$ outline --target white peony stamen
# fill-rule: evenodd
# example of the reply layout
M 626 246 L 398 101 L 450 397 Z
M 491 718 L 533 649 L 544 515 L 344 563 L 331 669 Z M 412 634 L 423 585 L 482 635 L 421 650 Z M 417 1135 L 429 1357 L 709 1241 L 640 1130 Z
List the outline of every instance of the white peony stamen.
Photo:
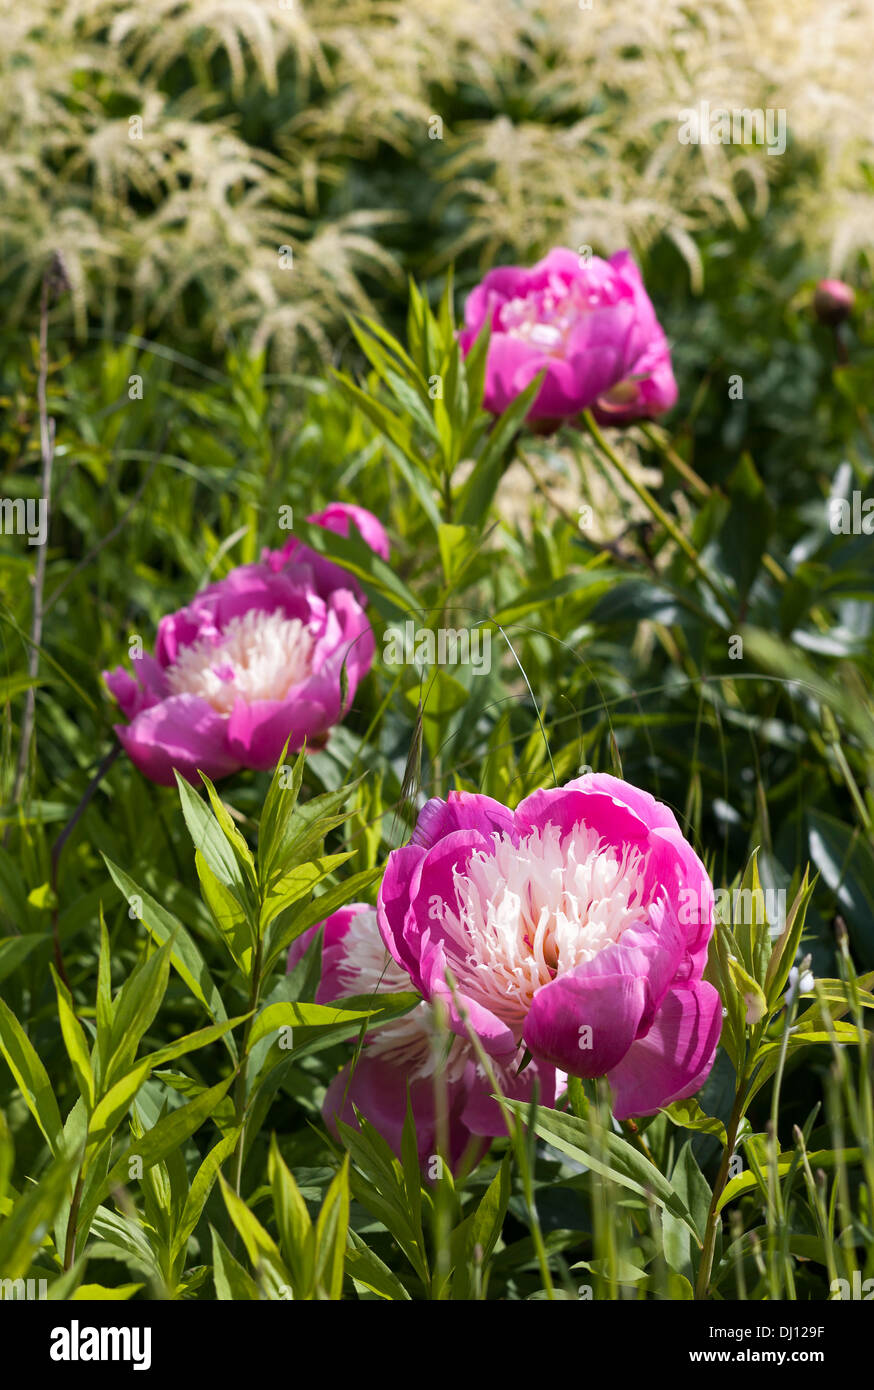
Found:
M 309 677 L 314 638 L 299 619 L 286 617 L 280 610 L 269 612 L 259 609 L 251 609 L 244 614 L 228 620 L 218 644 L 204 637 L 181 649 L 175 662 L 166 672 L 168 685 L 174 694 L 192 694 L 204 699 L 220 714 L 231 714 L 238 697 L 248 702 L 284 699 L 290 689 Z
M 632 846 L 619 850 L 602 842 L 597 832 L 581 824 L 565 835 L 552 823 L 516 844 L 505 834 L 493 834 L 494 851 L 475 851 L 464 873 L 454 870 L 456 908 L 442 904 L 442 927 L 458 950 L 449 954 L 450 964 L 465 993 L 484 1005 L 520 1036 L 536 990 L 589 960 L 615 941 L 630 927 L 648 920 L 648 904 L 644 902 L 645 855 Z
M 508 300 L 501 308 L 501 331 L 527 342 L 549 355 L 563 355 L 570 336 L 582 317 L 603 302 L 608 286 L 602 285 L 585 287 L 577 280 L 568 284 L 557 277 L 552 277 L 548 288 Z

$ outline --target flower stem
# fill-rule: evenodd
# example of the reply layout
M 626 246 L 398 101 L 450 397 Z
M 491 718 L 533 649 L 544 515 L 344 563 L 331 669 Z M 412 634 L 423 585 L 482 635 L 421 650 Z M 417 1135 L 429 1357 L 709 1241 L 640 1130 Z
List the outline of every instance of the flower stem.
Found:
M 718 1210 L 718 1204 L 727 1183 L 729 1167 L 737 1141 L 737 1136 L 743 1117 L 748 1086 L 745 1076 L 738 1089 L 727 1128 L 726 1143 L 721 1163 L 714 1185 L 706 1222 L 702 1252 L 694 1296 L 699 1300 L 704 1299 L 707 1295 L 712 1269 L 716 1237 L 721 1220 Z
M 252 981 L 249 1004 L 249 1015 L 244 1025 L 244 1031 L 241 1046 L 241 1058 L 235 1088 L 235 1104 L 236 1120 L 240 1131 L 235 1153 L 235 1192 L 240 1197 L 246 1130 L 246 1096 L 249 1038 L 253 1022 L 260 998 L 262 951 L 262 939 L 258 931 L 257 941 L 252 968 Z
M 585 411 L 582 416 L 594 440 L 625 481 L 688 558 L 696 573 L 712 594 L 723 611 L 730 616 L 727 600 L 702 563 L 698 553 L 679 527 L 643 484 L 635 477 L 619 454 L 607 441 L 590 411 Z

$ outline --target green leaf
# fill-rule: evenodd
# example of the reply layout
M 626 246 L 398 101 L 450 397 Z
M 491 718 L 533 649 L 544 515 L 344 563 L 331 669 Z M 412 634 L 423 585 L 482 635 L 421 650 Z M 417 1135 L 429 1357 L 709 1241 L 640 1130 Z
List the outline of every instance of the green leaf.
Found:
M 730 506 L 720 536 L 721 569 L 734 579 L 738 595 L 742 600 L 746 598 L 761 565 L 768 541 L 774 529 L 775 512 L 764 485 L 749 454 L 745 453 L 727 481 L 727 490 L 730 500 Z
M 862 1150 L 858 1148 L 838 1150 L 822 1150 L 809 1153 L 807 1157 L 811 1170 L 821 1169 L 828 1171 L 840 1165 L 851 1166 L 862 1162 Z M 730 1180 L 723 1192 L 717 1205 L 718 1212 L 738 1197 L 758 1187 L 758 1180 L 755 1172 L 747 1171 Z M 779 1156 L 777 1163 L 777 1180 L 784 1178 L 797 1164 L 799 1155 L 793 1150 Z
M 392 1271 L 354 1230 L 349 1229 L 350 1248 L 346 1251 L 346 1267 L 356 1286 L 360 1286 L 389 1301 L 410 1301 L 410 1294 Z
M 469 527 L 442 523 L 438 529 L 438 543 L 444 575 L 447 585 L 451 587 L 472 551 L 477 547 L 478 539 L 475 532 Z
M 60 1154 L 41 1175 L 39 1183 L 28 1185 L 0 1224 L 0 1277 L 13 1280 L 26 1276 L 39 1249 L 44 1231 L 51 1226 L 67 1195 L 69 1184 L 78 1162 L 78 1155 Z
M 114 1020 L 110 1037 L 106 1070 L 106 1086 L 108 1087 L 128 1070 L 136 1054 L 140 1042 L 156 1016 L 165 995 L 169 974 L 172 949 L 171 943 L 165 942 L 159 949 L 135 967 L 117 996 L 114 1008 Z
M 89 1123 L 89 1146 L 100 1143 L 114 1132 L 119 1122 L 128 1109 L 132 1101 L 150 1074 L 152 1066 L 147 1062 L 143 1062 L 123 1076 L 112 1085 L 94 1108 Z
M 110 1042 L 115 1012 L 111 986 L 111 960 L 109 938 L 101 903 L 99 912 L 100 940 L 96 1002 L 97 1046 L 97 1069 L 98 1077 L 102 1077 L 110 1056 Z
M 377 321 L 362 315 L 359 321 L 351 317 L 349 321 L 355 337 L 368 359 L 384 380 L 388 380 L 388 374 L 403 373 L 410 384 L 415 385 L 423 397 L 427 399 L 427 384 L 421 372 L 400 342 Z M 379 343 L 388 348 L 388 353 L 380 350 Z
M 213 1025 L 208 1026 L 185 1035 L 148 1054 L 142 1061 L 147 1062 L 153 1069 L 167 1062 L 200 1049 L 220 1039 L 224 1039 L 225 1035 L 245 1021 L 249 1014 L 243 1014 Z
M 724 1125 L 718 1118 L 705 1115 L 695 1097 L 675 1102 L 663 1108 L 663 1112 L 674 1125 L 686 1129 L 711 1135 L 719 1139 L 724 1148 L 727 1144 L 727 1137 Z
M 457 516 L 461 524 L 474 527 L 481 531 L 487 519 L 495 493 L 507 462 L 506 454 L 540 388 L 545 372 L 540 373 L 497 420 L 489 436 L 488 441 L 460 495 Z
M 206 788 L 214 814 L 240 865 L 253 888 L 257 887 L 257 877 L 254 858 L 245 839 L 235 825 L 228 811 L 210 780 L 203 772 L 198 773 Z
M 52 943 L 49 934 L 32 934 L 7 937 L 0 940 L 0 981 L 15 972 L 36 948 Z
M 289 825 L 298 800 L 306 758 L 306 750 L 301 751 L 291 769 L 285 762 L 287 744 L 274 772 L 261 815 L 258 836 L 257 867 L 258 879 L 261 884 L 268 884 L 277 870 L 281 872 L 284 849 L 290 839 Z
M 135 1156 L 141 1158 L 144 1172 L 180 1148 L 207 1118 L 211 1116 L 229 1088 L 234 1078 L 231 1076 L 202 1092 L 186 1104 L 164 1115 L 139 1138 L 133 1137 L 127 1151 L 116 1162 L 90 1195 L 87 1206 L 84 1202 L 79 1226 L 86 1228 L 96 1209 L 112 1189 L 123 1186 L 129 1181 L 129 1160 Z
M 776 1008 L 785 991 L 792 966 L 801 940 L 807 908 L 815 886 L 808 881 L 808 872 L 805 868 L 805 873 L 789 911 L 781 935 L 774 943 L 766 975 L 765 986 L 770 1009 Z
M 410 1220 L 401 1169 L 386 1141 L 363 1116 L 359 1116 L 359 1128 L 355 1129 L 338 1119 L 337 1130 L 342 1142 L 361 1174 L 353 1169 L 350 1175 L 351 1194 L 391 1233 L 423 1284 L 428 1285 L 430 1280 L 427 1260 L 419 1246 L 417 1234 Z
M 218 879 L 234 894 L 241 907 L 247 908 L 249 897 L 247 887 L 234 845 L 230 843 L 218 822 L 192 787 L 174 769 L 185 821 L 194 844 Z
M 0 1211 L 3 1211 L 3 1204 L 6 1197 L 14 1166 L 14 1146 L 8 1123 L 2 1110 L 0 1110 Z
M 104 856 L 109 873 L 126 900 L 140 899 L 143 925 L 158 942 L 172 941 L 172 963 L 194 996 L 204 1007 L 211 1018 L 217 1022 L 227 1022 L 227 1014 L 219 992 L 196 945 L 178 919 L 164 909 L 143 889 L 138 886 L 126 873 Z M 232 1036 L 227 1034 L 225 1040 L 232 1057 L 236 1060 L 237 1052 Z
M 344 823 L 354 812 L 341 809 L 362 779 L 358 779 L 335 790 L 313 798 L 304 804 L 298 803 L 283 828 L 283 833 L 278 837 L 269 873 L 262 873 L 262 890 L 268 893 L 278 879 L 295 867 L 321 854 L 325 837 L 329 831 Z
M 50 966 L 56 990 L 59 1018 L 63 1039 L 73 1070 L 80 1093 L 90 1112 L 93 1108 L 95 1099 L 95 1083 L 89 1050 L 83 1030 L 75 1014 L 69 992 L 58 976 L 53 966 Z
M 128 1301 L 145 1286 L 141 1283 L 129 1283 L 111 1287 L 93 1283 L 80 1285 L 70 1296 L 71 1301 Z
M 422 1202 L 422 1179 L 419 1161 L 415 1116 L 408 1090 L 406 1112 L 402 1131 L 401 1154 L 401 1170 L 411 1225 L 416 1233 L 419 1246 L 424 1253 L 425 1244 L 421 1218 Z
M 230 1252 L 214 1228 L 210 1227 L 212 1242 L 213 1274 L 217 1299 L 221 1301 L 257 1301 L 261 1298 L 257 1285 Z
M 839 909 L 845 918 L 855 950 L 866 968 L 874 967 L 874 850 L 866 837 L 857 829 L 853 829 L 831 816 L 814 808 L 808 808 L 807 813 L 810 855 L 827 886 L 835 895 Z
M 10 702 L 20 694 L 30 689 L 49 683 L 48 678 L 35 678 L 23 673 L 17 673 L 11 676 L 0 678 L 0 704 L 6 704 Z
M 240 1131 L 236 1128 L 231 1130 L 216 1143 L 203 1160 L 190 1186 L 179 1223 L 173 1232 L 171 1247 L 171 1259 L 175 1262 L 183 1253 L 198 1223 L 222 1165 L 235 1149 Z
M 789 1037 L 786 1049 L 787 1058 L 810 1046 L 821 1044 L 858 1045 L 860 1040 L 858 1027 L 835 1020 L 832 1024 L 834 1035 L 822 1028 L 817 1028 L 813 1013 L 805 1016 L 807 1023 L 797 1022 Z M 747 1104 L 759 1092 L 777 1069 L 782 1043 L 776 1040 L 760 1045 L 756 1057 L 756 1070 L 748 1091 Z
M 26 885 L 16 862 L 10 854 L 0 846 L 0 904 L 13 924 L 23 930 L 31 919 L 32 915 L 29 910 Z
M 683 1146 L 676 1160 L 671 1176 L 671 1185 L 692 1216 L 696 1229 L 704 1231 L 713 1194 L 697 1163 L 690 1138 Z M 666 1210 L 662 1217 L 663 1233 L 663 1245 L 666 1262 L 672 1270 L 694 1283 L 695 1269 L 691 1240 L 688 1226 Z
M 326 1195 L 316 1224 L 316 1280 L 317 1290 L 323 1290 L 326 1297 L 333 1301 L 339 1301 L 342 1296 L 345 1251 L 347 1243 L 350 1201 L 349 1188 L 349 1158 L 347 1154 Z
M 768 1013 L 768 1005 L 764 993 L 757 981 L 748 973 L 736 958 L 730 957 L 728 961 L 729 975 L 736 990 L 743 1001 L 744 1017 L 746 1024 L 753 1025 L 759 1023 Z
M 264 956 L 266 973 L 271 970 L 277 957 L 309 928 L 326 919 L 336 910 L 350 902 L 359 900 L 381 874 L 381 868 L 375 867 L 351 876 L 317 896 L 297 910 L 272 923 L 266 942 Z
M 453 1299 L 464 1299 L 471 1297 L 471 1262 L 476 1246 L 481 1250 L 480 1263 L 484 1277 L 488 1267 L 488 1262 L 501 1234 L 511 1193 L 511 1155 L 509 1151 L 504 1157 L 496 1174 L 483 1196 L 474 1214 L 467 1236 L 463 1256 L 457 1268 L 453 1288 Z
M 203 898 L 207 905 L 228 951 L 237 967 L 246 979 L 250 979 L 254 948 L 253 936 L 246 911 L 242 908 L 233 894 L 212 871 L 200 852 L 196 850 L 195 863 Z
M 283 1002 L 268 1005 L 257 1016 L 249 1034 L 249 1046 L 250 1050 L 263 1038 L 279 1033 L 283 1030 L 300 1028 L 317 1029 L 330 1028 L 358 1030 L 361 1024 L 379 1014 L 380 1010 L 350 1010 L 334 1005 Z
M 535 612 L 545 613 L 563 598 L 584 593 L 587 602 L 593 603 L 604 594 L 614 590 L 620 571 L 608 567 L 599 559 L 585 570 L 564 575 L 545 585 L 539 583 L 524 589 L 508 601 L 494 614 L 493 622 L 502 626 L 508 626 Z
M 220 1172 L 219 1182 L 229 1215 L 244 1244 L 248 1257 L 258 1276 L 264 1268 L 289 1284 L 292 1278 L 286 1269 L 278 1248 L 272 1238 L 243 1201 L 236 1194 Z
M 147 1055 L 133 1068 L 115 1081 L 94 1109 L 89 1129 L 89 1145 L 100 1142 L 113 1131 L 121 1117 L 153 1070 L 167 1062 L 202 1048 L 223 1037 L 231 1029 L 243 1022 L 248 1014 L 195 1031 Z
M 351 850 L 321 857 L 290 869 L 274 882 L 270 890 L 265 896 L 260 914 L 259 925 L 261 933 L 289 907 L 310 895 L 315 887 L 352 856 Z
M 270 1182 L 281 1253 L 290 1273 L 296 1297 L 308 1297 L 315 1283 L 316 1237 L 307 1208 L 293 1175 L 282 1159 L 274 1134 L 271 1139 L 268 1161 L 268 1177 Z
M 533 1127 L 536 1133 L 559 1151 L 643 1197 L 649 1197 L 685 1224 L 700 1244 L 700 1239 L 690 1212 L 658 1168 L 619 1136 L 606 1131 L 597 1136 L 588 1122 L 561 1112 L 508 1099 L 507 1103 L 523 1122 L 527 1123 L 530 1110 L 534 1115 Z

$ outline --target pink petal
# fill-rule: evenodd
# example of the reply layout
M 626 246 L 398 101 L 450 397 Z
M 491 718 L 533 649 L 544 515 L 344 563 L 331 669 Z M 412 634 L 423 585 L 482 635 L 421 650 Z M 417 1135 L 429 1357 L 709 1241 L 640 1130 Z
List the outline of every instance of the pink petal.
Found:
M 378 1130 L 397 1156 L 401 1155 L 402 1137 L 407 1108 L 407 1087 L 416 1125 L 417 1148 L 420 1160 L 424 1165 L 437 1150 L 437 1129 L 434 1088 L 434 1078 L 423 1078 L 410 1082 L 405 1068 L 380 1057 L 370 1056 L 366 1047 L 355 1062 L 351 1062 L 330 1082 L 321 1111 L 327 1124 L 335 1131 L 338 1118 L 348 1125 L 358 1128 L 353 1106 Z M 465 1095 L 463 1082 L 446 1082 L 450 1159 L 454 1165 L 468 1143 L 470 1136 L 460 1117 Z
M 113 727 L 132 761 L 150 779 L 162 785 L 174 785 L 174 769 L 195 785 L 199 784 L 198 770 L 213 779 L 224 777 L 237 770 L 241 764 L 227 744 L 227 721 L 204 700 L 188 694 L 171 697 L 139 713 L 129 725 Z
M 712 1067 L 722 1025 L 721 1003 L 717 991 L 707 982 L 697 981 L 687 985 L 675 987 L 667 994 L 648 1034 L 633 1043 L 626 1055 L 612 1070 L 608 1077 L 615 1097 L 614 1114 L 618 1120 L 652 1113 L 662 1107 L 695 1094 L 704 1083 Z
M 603 1075 L 619 1063 L 633 1043 L 648 1000 L 644 976 L 628 973 L 601 974 L 589 968 L 600 959 L 596 956 L 594 961 L 579 967 L 538 990 L 534 996 L 523 1034 L 524 1043 L 534 1055 L 573 1075 L 590 1078 Z M 624 964 L 621 955 L 615 960 L 618 968 Z

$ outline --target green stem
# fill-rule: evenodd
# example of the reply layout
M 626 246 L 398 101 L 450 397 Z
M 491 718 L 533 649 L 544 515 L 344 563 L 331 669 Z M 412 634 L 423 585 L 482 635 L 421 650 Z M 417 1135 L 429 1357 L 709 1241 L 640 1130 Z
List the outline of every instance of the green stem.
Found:
M 465 1024 L 467 1034 L 479 1061 L 493 1089 L 517 1157 L 529 1223 L 529 1228 L 546 1294 L 549 1300 L 554 1300 L 554 1287 L 536 1205 L 525 1140 L 521 1127 L 507 1104 L 494 1070 L 491 1059 L 486 1053 L 476 1032 L 469 1026 L 466 1014 L 460 1004 L 454 979 L 447 970 L 447 981 L 460 1016 Z
M 727 1182 L 729 1167 L 737 1141 L 737 1136 L 743 1117 L 748 1086 L 748 1078 L 744 1077 L 738 1089 L 727 1129 L 726 1143 L 721 1163 L 714 1185 L 706 1223 L 702 1252 L 694 1296 L 699 1300 L 706 1298 L 711 1275 L 717 1234 L 721 1220 L 717 1207 Z
M 780 1299 L 783 1290 L 778 1287 L 778 1262 L 777 1239 L 780 1239 L 790 1298 L 795 1299 L 795 1286 L 788 1254 L 788 1231 L 779 1174 L 779 1147 L 778 1132 L 779 1104 L 790 1035 L 797 1011 L 798 987 L 793 990 L 785 1015 L 777 1066 L 772 1089 L 770 1120 L 767 1150 L 769 1163 L 768 1184 L 768 1222 L 770 1239 L 768 1259 L 769 1263 L 772 1299 Z M 799 971 L 799 976 L 809 965 L 809 956 Z M 771 1229 L 774 1224 L 777 1228 L 776 1232 Z
M 667 462 L 692 488 L 700 496 L 706 498 L 710 496 L 713 490 L 681 456 L 665 441 L 660 438 L 656 430 L 647 422 L 643 422 L 640 427 L 650 443 L 662 456 Z
M 689 560 L 698 576 L 714 596 L 722 610 L 731 616 L 726 597 L 712 579 L 703 565 L 697 552 L 680 528 L 641 482 L 631 472 L 627 465 L 617 452 L 606 440 L 590 411 L 585 411 L 582 416 L 595 441 L 628 485 L 680 548 Z
M 262 941 L 259 930 L 256 948 L 253 960 L 252 981 L 249 1004 L 249 1015 L 245 1023 L 241 1049 L 242 1055 L 235 1088 L 235 1113 L 240 1132 L 235 1152 L 235 1191 L 240 1196 L 246 1129 L 245 1118 L 249 1039 L 254 1018 L 260 998 L 262 954 Z

